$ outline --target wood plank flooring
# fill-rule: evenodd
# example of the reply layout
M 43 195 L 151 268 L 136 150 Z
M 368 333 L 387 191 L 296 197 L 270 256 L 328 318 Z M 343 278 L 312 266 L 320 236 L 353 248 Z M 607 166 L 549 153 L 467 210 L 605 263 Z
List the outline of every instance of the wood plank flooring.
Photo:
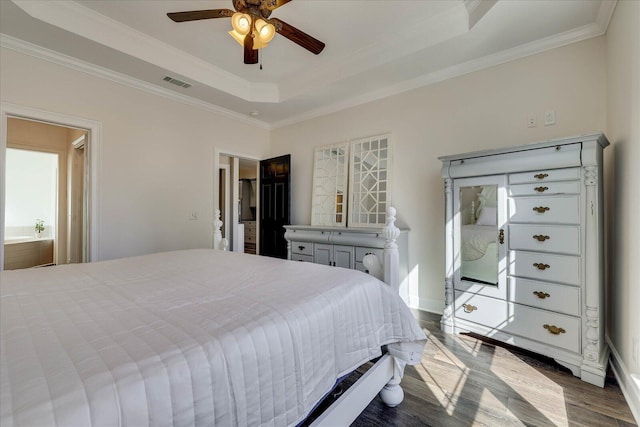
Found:
M 613 374 L 609 372 L 604 389 L 581 381 L 551 359 L 509 346 L 467 335 L 447 335 L 440 331 L 440 315 L 414 311 L 429 339 L 421 365 L 407 366 L 402 383 L 405 394 L 404 402 L 396 408 L 387 408 L 377 396 L 352 425 L 357 427 L 394 426 L 592 426 L 636 426 L 635 421 Z M 361 368 L 355 378 L 367 369 Z

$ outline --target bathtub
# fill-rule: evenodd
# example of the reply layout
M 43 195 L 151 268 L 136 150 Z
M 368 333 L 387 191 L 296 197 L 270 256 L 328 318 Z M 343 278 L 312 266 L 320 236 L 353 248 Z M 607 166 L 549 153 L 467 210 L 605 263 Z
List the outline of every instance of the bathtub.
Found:
M 51 239 L 49 238 L 44 238 L 32 236 L 12 236 L 10 237 L 5 237 L 5 239 L 4 243 L 6 244 L 10 244 L 24 242 L 35 241 L 40 240 Z
M 45 265 L 50 265 L 54 263 L 54 239 L 49 237 L 44 237 L 38 238 L 34 236 L 13 236 L 15 237 L 6 238 L 4 244 L 4 268 L 8 270 L 26 268 Z

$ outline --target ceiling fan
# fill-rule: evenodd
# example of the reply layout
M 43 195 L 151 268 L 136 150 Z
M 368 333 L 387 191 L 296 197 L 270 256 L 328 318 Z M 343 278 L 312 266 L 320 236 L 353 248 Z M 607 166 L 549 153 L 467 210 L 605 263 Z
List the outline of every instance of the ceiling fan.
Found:
M 235 12 L 229 9 L 216 9 L 167 13 L 167 16 L 175 22 L 184 22 L 198 20 L 231 17 L 233 30 L 228 33 L 244 47 L 244 64 L 258 64 L 258 50 L 267 46 L 274 36 L 276 32 L 311 52 L 317 55 L 325 48 L 324 43 L 283 21 L 276 18 L 269 18 L 272 11 L 292 0 L 232 0 Z

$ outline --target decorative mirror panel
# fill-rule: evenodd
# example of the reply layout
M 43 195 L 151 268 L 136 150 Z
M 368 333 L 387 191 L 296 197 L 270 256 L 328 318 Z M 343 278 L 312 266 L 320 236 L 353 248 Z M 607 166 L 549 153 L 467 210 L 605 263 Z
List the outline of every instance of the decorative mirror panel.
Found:
M 349 227 L 377 227 L 385 224 L 386 216 L 386 210 L 389 205 L 390 201 L 391 150 L 390 135 L 381 135 L 351 142 L 350 176 L 349 183 L 350 194 L 349 203 Z
M 460 221 L 461 225 L 460 248 L 460 278 L 467 281 L 489 285 L 498 285 L 498 243 L 499 234 L 497 218 L 497 185 L 485 185 L 481 186 L 470 186 L 460 187 Z
M 314 157 L 312 208 L 312 225 L 333 226 L 346 226 L 347 214 L 347 183 L 348 177 L 347 173 L 349 164 L 348 155 L 349 147 L 348 143 L 339 143 L 315 148 Z

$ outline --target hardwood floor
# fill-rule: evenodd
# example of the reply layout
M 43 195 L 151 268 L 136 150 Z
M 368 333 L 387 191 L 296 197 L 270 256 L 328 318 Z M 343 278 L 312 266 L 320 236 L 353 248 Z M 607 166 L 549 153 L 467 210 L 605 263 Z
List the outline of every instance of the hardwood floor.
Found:
M 613 374 L 609 372 L 604 389 L 581 381 L 551 359 L 516 348 L 466 335 L 445 335 L 440 330 L 440 315 L 414 311 L 429 339 L 421 365 L 407 366 L 402 383 L 405 394 L 404 402 L 396 408 L 387 408 L 377 396 L 351 426 L 357 427 L 390 426 L 570 426 L 636 426 L 635 421 Z

